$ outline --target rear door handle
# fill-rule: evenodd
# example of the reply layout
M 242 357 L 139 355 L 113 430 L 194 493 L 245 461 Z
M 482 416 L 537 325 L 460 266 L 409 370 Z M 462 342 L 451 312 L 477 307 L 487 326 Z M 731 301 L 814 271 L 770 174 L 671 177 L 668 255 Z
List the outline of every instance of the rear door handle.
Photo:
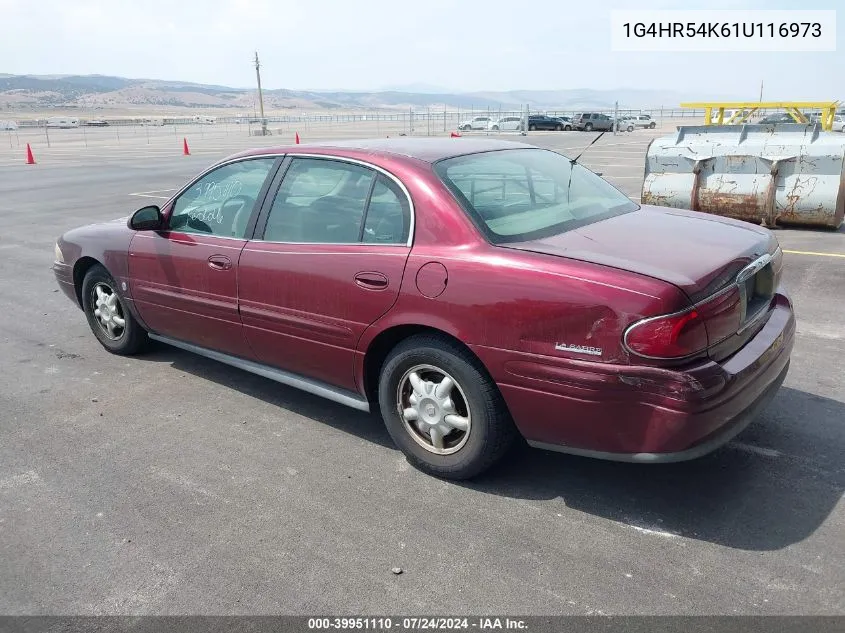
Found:
M 385 275 L 377 272 L 360 272 L 355 275 L 354 278 L 357 285 L 364 288 L 372 290 L 381 290 L 387 288 L 389 281 Z
M 208 258 L 208 263 L 209 267 L 215 270 L 228 270 L 232 268 L 232 264 L 231 260 L 227 257 L 223 255 L 213 255 Z

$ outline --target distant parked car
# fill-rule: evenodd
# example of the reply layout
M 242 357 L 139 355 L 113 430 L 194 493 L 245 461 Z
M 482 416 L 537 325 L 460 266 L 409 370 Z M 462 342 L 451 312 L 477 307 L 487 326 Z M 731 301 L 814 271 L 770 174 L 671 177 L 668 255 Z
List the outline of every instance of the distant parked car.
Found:
M 91 120 L 83 122 L 83 126 L 98 127 L 105 127 L 109 125 L 108 121 L 102 120 Z
M 611 131 L 613 127 L 613 119 L 608 115 L 600 113 L 579 113 L 574 116 L 572 121 L 573 129 L 587 131 L 599 130 L 600 131 Z
M 466 120 L 459 123 L 459 129 L 464 131 L 475 130 L 487 130 L 493 120 L 491 117 L 483 116 L 477 116 L 472 119 Z
M 490 121 L 488 129 L 495 131 L 515 131 L 523 129 L 523 118 L 518 116 L 510 116 L 506 117 L 503 117 L 494 121 Z
M 564 129 L 564 124 L 556 118 L 544 115 L 529 115 L 528 122 L 528 127 L 529 131 L 540 130 L 553 130 L 560 131 Z
M 554 118 L 561 122 L 564 130 L 568 131 L 573 129 L 572 124 L 572 118 L 568 116 L 558 116 Z
M 17 124 L 13 121 L 0 121 L 0 130 L 17 130 Z
M 722 120 L 722 124 L 727 125 L 733 118 L 732 124 L 738 124 L 749 115 L 749 111 L 745 110 L 725 110 Z M 718 124 L 719 117 L 719 113 L 718 109 L 713 109 L 711 112 L 711 124 Z
M 635 127 L 631 117 L 625 116 L 617 118 L 611 117 L 611 121 L 618 120 L 617 131 L 623 131 L 632 132 Z
M 74 128 L 79 127 L 79 119 L 72 117 L 52 117 L 47 119 L 46 127 L 51 128 Z
M 643 128 L 654 129 L 656 126 L 656 121 L 653 120 L 650 115 L 642 114 L 631 117 L 631 121 L 634 126 L 638 128 Z
M 845 115 L 835 115 L 832 128 L 832 131 L 839 132 L 845 132 Z

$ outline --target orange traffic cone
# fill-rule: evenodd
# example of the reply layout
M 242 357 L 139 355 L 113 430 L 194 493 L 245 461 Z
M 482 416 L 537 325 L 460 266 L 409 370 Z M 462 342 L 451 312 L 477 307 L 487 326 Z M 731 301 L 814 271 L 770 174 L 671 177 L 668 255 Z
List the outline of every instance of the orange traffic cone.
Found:
M 298 132 L 296 132 L 295 135 L 295 144 L 300 144 L 300 138 Z
M 31 147 L 29 143 L 27 143 L 26 148 L 26 164 L 36 164 L 33 153 Z
M 186 138 L 183 137 L 183 155 L 190 155 L 190 152 Z

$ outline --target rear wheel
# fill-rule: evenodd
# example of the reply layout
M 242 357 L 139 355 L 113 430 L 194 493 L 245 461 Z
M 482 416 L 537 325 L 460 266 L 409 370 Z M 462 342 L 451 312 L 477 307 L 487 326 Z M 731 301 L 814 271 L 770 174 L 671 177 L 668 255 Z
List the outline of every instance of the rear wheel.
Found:
M 517 433 L 500 393 L 477 359 L 459 345 L 447 339 L 432 335 L 418 335 L 402 341 L 387 357 L 379 377 L 379 404 L 388 432 L 410 463 L 419 469 L 435 476 L 451 479 L 467 479 L 482 473 L 502 458 L 516 439 Z
M 536 126 L 532 125 L 529 125 L 529 131 L 534 131 L 536 130 Z
M 591 123 L 587 123 L 584 128 L 586 130 L 584 131 L 590 132 L 593 130 L 593 126 Z
M 497 131 L 499 130 L 499 126 L 498 125 L 495 125 L 491 127 L 493 131 Z
M 94 265 L 85 275 L 82 286 L 82 298 L 83 308 L 91 330 L 100 343 L 109 351 L 119 355 L 131 355 L 140 352 L 148 342 L 147 334 L 134 318 L 117 292 L 117 285 L 106 269 L 100 265 Z
M 627 128 L 628 133 L 629 132 L 632 132 L 634 129 L 635 128 L 631 125 L 630 124 Z
M 563 129 L 564 128 L 560 125 L 557 125 L 555 128 L 556 131 L 562 131 Z

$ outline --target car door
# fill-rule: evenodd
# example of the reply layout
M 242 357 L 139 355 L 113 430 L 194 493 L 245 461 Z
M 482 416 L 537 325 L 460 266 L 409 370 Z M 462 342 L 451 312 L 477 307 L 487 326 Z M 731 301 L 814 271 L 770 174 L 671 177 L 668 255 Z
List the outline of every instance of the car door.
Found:
M 410 249 L 414 211 L 407 191 L 390 174 L 360 162 L 321 156 L 292 157 L 282 168 L 284 174 L 274 196 L 269 197 L 258 223 L 257 236 L 244 247 L 240 261 L 239 305 L 246 338 L 261 362 L 342 388 L 354 390 L 354 360 L 357 342 L 365 329 L 389 310 L 396 301 Z
M 182 191 L 163 210 L 165 229 L 159 231 L 139 232 L 132 239 L 129 252 L 129 273 L 132 297 L 143 321 L 155 333 L 241 357 L 251 357 L 238 312 L 237 297 L 239 256 L 254 226 L 258 209 L 281 158 L 273 157 L 258 157 L 229 162 L 205 173 Z

